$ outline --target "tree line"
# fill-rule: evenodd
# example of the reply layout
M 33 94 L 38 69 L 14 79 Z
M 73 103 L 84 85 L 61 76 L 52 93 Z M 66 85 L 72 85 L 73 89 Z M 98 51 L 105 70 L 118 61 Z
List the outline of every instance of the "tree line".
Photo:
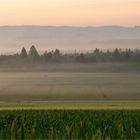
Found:
M 87 63 L 106 62 L 140 62 L 140 50 L 138 49 L 133 50 L 129 49 L 124 50 L 116 48 L 114 51 L 108 51 L 110 50 L 104 51 L 103 51 L 97 48 L 91 52 L 79 53 L 81 52 L 69 53 L 65 53 L 59 52 L 61 51 L 57 49 L 53 51 L 46 51 L 42 54 L 39 54 L 35 46 L 33 44 L 30 49 L 28 53 L 25 48 L 22 48 L 21 52 L 13 55 L 0 55 L 0 63 L 39 63 L 61 63 L 66 62 L 73 63 Z

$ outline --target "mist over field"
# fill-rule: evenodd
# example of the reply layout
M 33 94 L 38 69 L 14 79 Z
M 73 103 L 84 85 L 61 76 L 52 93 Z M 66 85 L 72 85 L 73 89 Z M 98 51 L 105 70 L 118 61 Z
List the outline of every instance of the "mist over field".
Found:
M 103 50 L 119 48 L 125 49 L 126 48 L 132 48 L 130 49 L 140 48 L 140 27 L 127 27 L 113 26 L 91 27 L 71 27 L 65 26 L 61 27 L 53 26 L 1 26 L 0 29 L 0 53 L 2 54 L 6 54 L 17 53 L 17 51 L 20 51 L 22 47 L 26 47 L 28 50 L 30 46 L 34 44 L 40 52 L 40 53 L 44 51 L 45 50 L 52 50 L 57 48 L 65 52 L 72 52 L 76 50 L 79 51 L 90 51 L 95 49 L 96 48 L 102 49 Z
M 17 140 L 32 139 L 30 140 L 61 139 L 71 140 L 75 139 L 82 140 L 86 139 L 101 140 L 107 140 L 118 139 L 122 140 L 133 139 L 140 140 L 140 17 L 140 0 L 0 0 L 0 140 Z

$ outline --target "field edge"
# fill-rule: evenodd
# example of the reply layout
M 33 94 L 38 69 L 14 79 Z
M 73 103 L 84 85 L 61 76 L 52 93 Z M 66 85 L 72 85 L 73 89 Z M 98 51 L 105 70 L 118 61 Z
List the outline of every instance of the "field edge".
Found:
M 30 109 L 34 110 L 39 109 L 43 110 L 43 109 L 47 110 L 48 109 L 58 109 L 62 110 L 72 109 L 78 110 L 85 109 L 101 110 L 106 109 L 125 109 L 123 110 L 131 109 L 136 110 L 136 109 L 140 110 L 140 100 L 132 101 L 123 101 L 125 100 L 120 101 L 116 101 L 112 100 L 113 101 L 22 101 L 16 102 L 0 101 L 0 110 L 26 110 Z

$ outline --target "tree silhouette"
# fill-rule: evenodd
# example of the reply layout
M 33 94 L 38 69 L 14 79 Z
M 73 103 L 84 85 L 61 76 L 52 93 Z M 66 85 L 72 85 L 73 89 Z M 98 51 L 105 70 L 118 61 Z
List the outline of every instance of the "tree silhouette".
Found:
M 61 60 L 61 55 L 59 50 L 57 49 L 56 49 L 53 54 L 53 61 L 56 62 L 60 62 Z
M 30 47 L 29 55 L 24 47 L 22 49 L 20 54 L 6 55 L 0 55 L 0 63 L 22 63 L 37 63 L 35 62 L 46 63 L 48 62 L 53 63 L 58 63 L 65 62 L 69 63 L 73 62 L 88 63 L 107 62 L 140 62 L 140 50 L 138 49 L 130 50 L 132 49 L 124 49 L 126 50 L 119 49 L 117 48 L 112 51 L 106 50 L 108 51 L 103 51 L 97 48 L 94 51 L 82 53 L 78 52 L 74 53 L 65 53 L 59 52 L 61 51 L 57 49 L 53 51 L 45 51 L 43 54 L 39 55 L 39 54 L 34 45 Z
M 31 62 L 35 62 L 38 61 L 40 56 L 39 55 L 39 54 L 34 45 L 32 45 L 29 52 L 29 57 L 31 61 Z
M 25 48 L 22 48 L 20 55 L 21 58 L 24 59 L 28 57 L 28 56 L 27 52 Z
M 116 48 L 113 53 L 113 60 L 118 61 L 120 58 L 120 52 L 118 48 Z
M 49 52 L 45 51 L 44 55 L 43 53 L 44 60 L 45 62 L 49 62 L 52 61 L 52 52 Z

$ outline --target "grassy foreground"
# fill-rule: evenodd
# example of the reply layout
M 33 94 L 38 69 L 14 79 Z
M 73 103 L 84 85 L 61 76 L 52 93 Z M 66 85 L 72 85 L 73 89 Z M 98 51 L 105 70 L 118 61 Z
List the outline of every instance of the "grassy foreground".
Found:
M 5 110 L 0 110 L 0 139 L 87 139 L 100 140 L 123 139 L 140 139 L 140 110 L 84 110 L 17 110 L 13 111 Z
M 93 109 L 98 109 L 96 110 L 105 109 L 103 110 L 108 109 L 131 109 L 129 110 L 136 109 L 140 109 L 140 101 L 51 101 L 45 102 L 45 101 L 40 102 L 35 101 L 29 102 L 2 102 L 1 100 L 0 105 L 0 110 L 13 110 L 30 109 L 63 109 L 88 109 L 86 110 Z

